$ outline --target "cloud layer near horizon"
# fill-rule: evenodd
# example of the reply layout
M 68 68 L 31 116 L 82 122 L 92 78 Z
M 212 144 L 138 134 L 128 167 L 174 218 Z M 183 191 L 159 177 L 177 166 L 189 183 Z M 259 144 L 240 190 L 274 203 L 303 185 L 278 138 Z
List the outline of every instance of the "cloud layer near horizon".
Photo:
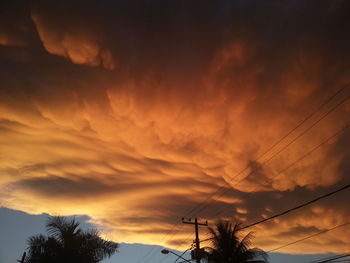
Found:
M 0 92 L 0 189 L 1 205 L 33 213 L 85 214 L 109 230 L 109 235 L 117 240 L 158 244 L 172 225 L 194 207 L 198 206 L 219 188 L 226 193 L 207 200 L 205 209 L 190 215 L 213 220 L 219 217 L 232 218 L 248 223 L 308 200 L 349 182 L 349 132 L 345 130 L 331 140 L 326 140 L 349 123 L 350 104 L 342 101 L 350 94 L 349 87 L 343 90 L 311 118 L 273 149 L 265 154 L 271 146 L 349 81 L 349 3 L 342 1 L 320 1 L 316 4 L 305 1 L 283 1 L 279 3 L 252 1 L 203 1 L 200 6 L 194 1 L 162 1 L 151 2 L 101 1 L 97 4 L 83 1 L 51 3 L 36 1 L 30 4 L 11 2 L 2 7 L 0 34 L 0 75 L 2 80 Z M 347 221 L 350 213 L 347 203 L 348 193 L 343 194 L 257 228 L 255 242 L 263 248 L 269 249 Z M 349 242 L 349 227 L 285 249 L 293 253 L 324 252 L 344 252 Z M 190 229 L 183 228 L 167 242 L 169 246 L 188 247 Z M 302 160 L 291 166 L 294 162 L 325 140 L 326 142 Z M 285 146 L 302 133 L 302 137 L 283 150 Z M 322 118 L 309 132 L 303 132 Z

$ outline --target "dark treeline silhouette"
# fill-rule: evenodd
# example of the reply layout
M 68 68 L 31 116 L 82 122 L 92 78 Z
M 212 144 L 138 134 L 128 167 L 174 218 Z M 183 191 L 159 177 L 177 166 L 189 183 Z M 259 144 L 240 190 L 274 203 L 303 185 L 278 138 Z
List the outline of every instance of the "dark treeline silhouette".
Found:
M 117 252 L 119 246 L 117 243 L 105 240 L 99 236 L 99 232 L 95 229 L 84 231 L 79 227 L 79 223 L 74 219 L 69 219 L 59 216 L 57 217 L 49 217 L 47 221 L 46 228 L 48 236 L 45 236 L 41 234 L 30 237 L 28 241 L 28 253 L 24 260 L 24 263 L 78 263 L 96 263 L 101 261 L 105 258 L 110 256 Z
M 223 221 L 218 221 L 216 224 L 215 229 L 209 227 L 209 231 L 211 235 L 211 246 L 205 248 L 207 252 L 206 254 L 207 256 L 205 260 L 209 263 L 260 263 L 267 262 L 267 254 L 262 250 L 258 248 L 250 248 L 251 243 L 252 233 L 249 233 L 243 237 L 239 239 L 239 234 L 240 224 L 237 223 L 233 225 L 229 222 Z
M 97 263 L 117 252 L 119 245 L 116 243 L 102 239 L 96 229 L 92 229 L 84 231 L 79 227 L 79 223 L 74 219 L 69 219 L 60 216 L 56 217 L 49 217 L 46 224 L 47 236 L 40 234 L 30 237 L 28 241 L 28 254 L 19 262 L 29 263 Z M 230 222 L 222 221 L 218 221 L 214 228 L 209 227 L 209 231 L 211 235 L 211 246 L 205 248 L 205 256 L 202 260 L 208 263 L 263 263 L 267 262 L 267 255 L 263 250 L 256 248 L 250 248 L 252 235 L 253 234 L 249 233 L 241 238 L 239 236 L 240 225 L 236 223 L 233 226 Z

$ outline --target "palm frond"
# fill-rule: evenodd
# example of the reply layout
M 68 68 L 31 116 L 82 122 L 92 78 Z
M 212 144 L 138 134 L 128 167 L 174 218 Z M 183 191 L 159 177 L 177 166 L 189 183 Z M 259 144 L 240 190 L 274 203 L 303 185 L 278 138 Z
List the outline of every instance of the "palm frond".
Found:
M 209 227 L 209 231 L 212 237 L 211 247 L 206 248 L 207 254 L 206 262 L 215 263 L 246 263 L 251 262 L 259 256 L 265 260 L 267 257 L 266 253 L 261 250 L 255 249 L 250 248 L 253 235 L 251 232 L 241 238 L 239 236 L 240 226 L 241 225 L 237 223 L 233 225 L 229 222 L 225 221 L 218 221 L 216 224 L 215 229 Z
M 46 226 L 47 231 L 51 236 L 55 238 L 62 243 L 63 243 L 67 240 L 72 239 L 73 237 L 78 235 L 81 231 L 79 228 L 79 222 L 76 221 L 75 218 L 69 220 L 63 217 L 59 216 L 54 216 L 48 218 Z
M 118 249 L 119 245 L 114 242 L 102 239 L 98 230 L 93 228 L 87 231 L 82 231 L 79 227 L 79 223 L 74 219 L 67 219 L 63 217 L 49 217 L 47 221 L 46 228 L 49 235 L 46 237 L 43 235 L 32 236 L 28 241 L 29 247 L 29 256 L 25 263 L 51 263 L 74 262 L 95 263 L 99 262 L 105 258 L 113 255 Z

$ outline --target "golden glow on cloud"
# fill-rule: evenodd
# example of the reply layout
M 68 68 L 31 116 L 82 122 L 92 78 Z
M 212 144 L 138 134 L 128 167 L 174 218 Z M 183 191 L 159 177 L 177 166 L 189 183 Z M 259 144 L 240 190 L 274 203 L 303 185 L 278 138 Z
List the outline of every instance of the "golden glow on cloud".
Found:
M 222 26 L 220 9 L 211 11 L 210 20 L 201 25 L 186 15 L 190 26 L 184 30 L 177 20 L 164 22 L 160 13 L 171 14 L 170 9 L 153 11 L 159 15 L 157 23 L 142 18 L 132 4 L 114 9 L 117 14 L 102 16 L 102 6 L 91 13 L 91 5 L 81 9 L 67 7 L 67 3 L 52 7 L 39 1 L 21 18 L 27 25 L 26 45 L 17 45 L 11 40 L 24 34 L 21 30 L 13 31 L 13 37 L 0 34 L 0 48 L 0 56 L 8 65 L 8 71 L 0 72 L 3 80 L 0 92 L 0 205 L 32 213 L 69 214 L 85 214 L 109 231 L 107 235 L 121 241 L 158 244 L 171 227 L 194 206 L 198 206 L 220 187 L 228 191 L 209 200 L 207 209 L 193 215 L 213 221 L 218 217 L 233 218 L 249 223 L 313 198 L 331 187 L 345 184 L 349 177 L 349 133 L 343 133 L 288 169 L 284 169 L 349 122 L 350 107 L 348 102 L 340 106 L 273 159 L 269 159 L 350 93 L 349 88 L 345 90 L 270 152 L 259 158 L 265 151 L 350 79 L 349 52 L 337 53 L 332 47 L 334 39 L 327 35 L 335 30 L 317 32 L 294 45 L 295 32 L 276 32 L 276 36 L 262 35 L 258 17 L 250 23 L 240 16 Z M 269 249 L 346 221 L 350 213 L 345 194 L 255 228 L 257 246 Z M 349 227 L 282 250 L 295 253 L 343 252 L 349 240 Z M 189 247 L 189 228 L 183 227 L 166 245 L 181 248 Z M 286 22 L 292 30 L 307 31 L 296 24 Z M 133 13 L 125 19 L 123 7 Z M 329 16 L 343 16 L 336 12 Z M 312 44 L 327 43 L 316 47 Z

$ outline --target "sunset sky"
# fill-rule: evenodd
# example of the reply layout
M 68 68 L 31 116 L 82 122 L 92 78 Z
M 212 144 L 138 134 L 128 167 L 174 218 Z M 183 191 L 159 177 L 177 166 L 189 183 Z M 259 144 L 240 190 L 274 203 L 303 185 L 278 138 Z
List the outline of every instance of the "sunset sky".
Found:
M 212 224 L 219 218 L 250 224 L 330 192 L 350 183 L 350 79 L 350 2 L 345 0 L 294 1 L 226 0 L 185 0 L 15 1 L 0 2 L 0 207 L 21 211 L 33 215 L 45 213 L 53 215 L 83 215 L 102 229 L 105 236 L 117 242 L 157 245 L 179 250 L 187 249 L 194 239 L 193 226 L 181 225 L 181 218 L 197 217 Z M 253 245 L 267 251 L 302 238 L 350 221 L 349 189 L 331 197 L 247 230 L 254 232 Z M 277 251 L 289 254 L 349 253 L 350 224 Z M 206 229 L 202 229 L 201 237 L 206 238 Z

